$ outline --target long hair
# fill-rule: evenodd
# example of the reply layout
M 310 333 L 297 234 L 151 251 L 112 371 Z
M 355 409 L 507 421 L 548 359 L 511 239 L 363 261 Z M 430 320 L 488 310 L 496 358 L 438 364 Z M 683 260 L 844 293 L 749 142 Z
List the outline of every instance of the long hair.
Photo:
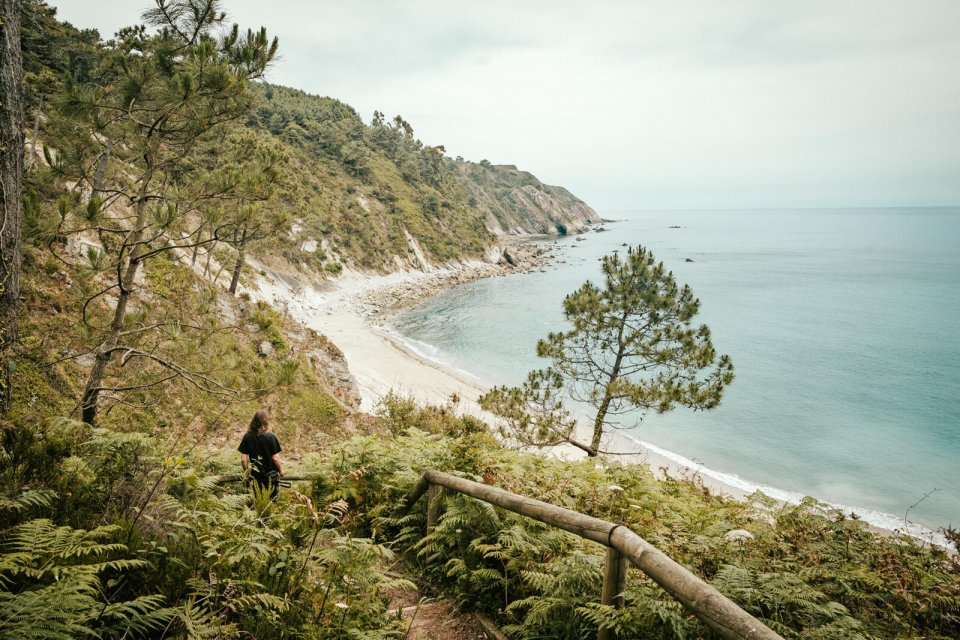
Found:
M 248 431 L 257 434 L 262 433 L 267 431 L 269 427 L 269 416 L 266 410 L 261 409 L 255 413 L 248 427 Z

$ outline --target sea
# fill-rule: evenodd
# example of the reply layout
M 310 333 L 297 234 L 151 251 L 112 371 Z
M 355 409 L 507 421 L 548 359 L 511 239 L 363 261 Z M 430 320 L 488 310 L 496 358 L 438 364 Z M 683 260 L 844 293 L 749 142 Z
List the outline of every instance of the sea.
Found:
M 537 340 L 566 327 L 561 300 L 588 279 L 600 283 L 600 257 L 639 244 L 649 249 L 702 301 L 698 322 L 709 324 L 716 349 L 731 356 L 737 376 L 717 409 L 698 413 L 679 407 L 671 413 L 628 414 L 622 418 L 621 433 L 702 474 L 749 492 L 759 489 L 775 498 L 796 502 L 806 495 L 858 515 L 878 526 L 915 533 L 960 525 L 960 208 L 637 211 L 605 214 L 604 230 L 549 241 L 556 257 L 545 270 L 481 280 L 448 290 L 392 318 L 390 328 L 420 355 L 471 375 L 485 385 L 522 383 L 528 371 L 548 364 L 534 353 Z

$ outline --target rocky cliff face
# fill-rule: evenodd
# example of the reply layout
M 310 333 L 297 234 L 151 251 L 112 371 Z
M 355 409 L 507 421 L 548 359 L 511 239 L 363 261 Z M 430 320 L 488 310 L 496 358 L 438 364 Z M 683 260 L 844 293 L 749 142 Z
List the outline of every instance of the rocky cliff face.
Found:
M 479 163 L 458 163 L 458 169 L 465 180 L 472 204 L 485 214 L 488 229 L 496 235 L 532 233 L 536 234 L 577 233 L 584 231 L 588 225 L 602 221 L 591 207 L 562 187 L 546 185 L 529 172 L 522 171 L 513 165 L 494 165 L 484 162 Z

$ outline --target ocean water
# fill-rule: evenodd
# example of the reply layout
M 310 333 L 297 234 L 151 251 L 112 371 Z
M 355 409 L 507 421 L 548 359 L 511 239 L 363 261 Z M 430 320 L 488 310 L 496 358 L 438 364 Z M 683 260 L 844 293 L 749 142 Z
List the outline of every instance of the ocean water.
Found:
M 392 319 L 392 327 L 415 349 L 434 360 L 470 373 L 486 384 L 519 384 L 530 369 L 546 366 L 535 354 L 536 341 L 551 331 L 564 329 L 561 300 L 587 279 L 599 279 L 599 256 L 639 243 L 651 249 L 702 302 L 699 320 L 711 326 L 715 347 L 732 358 L 737 375 L 717 410 L 694 413 L 679 406 L 673 413 L 625 416 L 624 434 L 748 491 L 758 487 L 783 500 L 807 495 L 855 510 L 875 524 L 900 529 L 909 508 L 909 520 L 933 528 L 960 524 L 960 208 L 887 209 L 703 211 L 653 211 L 611 214 L 622 221 L 605 225 L 609 231 L 559 239 L 557 249 L 561 261 L 540 272 L 487 279 L 449 290 Z

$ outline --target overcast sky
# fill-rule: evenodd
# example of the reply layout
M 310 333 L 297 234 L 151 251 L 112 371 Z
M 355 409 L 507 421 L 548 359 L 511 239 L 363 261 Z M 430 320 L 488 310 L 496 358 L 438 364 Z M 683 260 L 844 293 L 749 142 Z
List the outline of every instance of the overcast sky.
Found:
M 269 75 L 270 81 L 341 99 L 356 108 L 368 123 L 374 109 L 403 116 L 427 145 L 445 144 L 449 155 L 518 165 L 549 183 L 564 185 L 603 213 L 634 209 L 677 208 L 871 206 L 960 204 L 960 0 L 703 0 L 676 2 L 665 0 L 345 0 L 338 2 L 302 0 L 226 0 L 225 9 L 243 28 L 264 26 L 280 38 L 281 56 Z M 149 0 L 52 0 L 61 18 L 109 37 L 121 26 L 136 23 Z

